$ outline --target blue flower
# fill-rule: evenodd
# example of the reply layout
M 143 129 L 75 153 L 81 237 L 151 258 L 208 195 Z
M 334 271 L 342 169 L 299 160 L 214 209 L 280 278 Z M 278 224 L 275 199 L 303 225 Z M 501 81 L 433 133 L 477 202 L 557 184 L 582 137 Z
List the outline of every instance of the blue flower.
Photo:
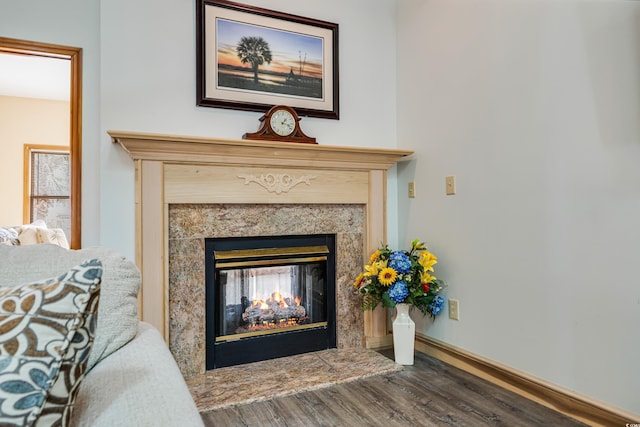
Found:
M 390 297 L 394 302 L 398 303 L 402 303 L 408 295 L 408 291 L 406 283 L 402 281 L 398 281 L 390 287 L 388 292 Z
M 410 272 L 411 268 L 411 262 L 408 256 L 405 252 L 401 251 L 396 251 L 391 253 L 389 257 L 388 266 L 392 268 L 401 274 L 405 274 Z
M 441 312 L 443 306 L 445 301 L 443 297 L 439 295 L 436 295 L 432 303 L 428 307 L 431 314 L 435 316 Z

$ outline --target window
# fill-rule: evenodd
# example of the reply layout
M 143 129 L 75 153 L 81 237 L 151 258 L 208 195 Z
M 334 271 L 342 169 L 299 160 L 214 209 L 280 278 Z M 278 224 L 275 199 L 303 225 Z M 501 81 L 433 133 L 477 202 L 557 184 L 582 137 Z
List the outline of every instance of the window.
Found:
M 70 235 L 70 159 L 69 150 L 64 147 L 37 145 L 27 145 L 25 147 L 25 175 L 24 190 L 25 194 L 24 211 L 25 222 L 31 223 L 36 220 L 43 220 L 49 228 L 59 228 L 63 229 L 68 239 Z

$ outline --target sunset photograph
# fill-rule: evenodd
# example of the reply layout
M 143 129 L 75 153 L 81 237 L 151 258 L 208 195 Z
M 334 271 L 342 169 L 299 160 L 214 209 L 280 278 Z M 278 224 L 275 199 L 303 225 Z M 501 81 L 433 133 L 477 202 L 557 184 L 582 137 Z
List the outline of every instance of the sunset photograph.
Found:
M 319 37 L 267 27 L 254 25 L 226 19 L 216 18 L 216 45 L 217 87 L 221 89 L 268 93 L 314 99 L 324 99 L 323 80 L 324 66 L 323 62 L 324 40 Z

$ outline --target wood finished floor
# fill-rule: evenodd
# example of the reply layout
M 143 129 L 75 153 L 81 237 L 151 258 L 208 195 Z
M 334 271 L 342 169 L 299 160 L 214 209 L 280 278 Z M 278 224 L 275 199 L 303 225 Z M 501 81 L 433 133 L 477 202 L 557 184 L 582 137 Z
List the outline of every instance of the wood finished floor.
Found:
M 305 392 L 265 401 L 216 410 L 202 415 L 205 426 L 309 427 L 314 426 L 382 426 L 386 427 L 403 426 L 515 426 L 519 427 L 534 426 L 585 426 L 581 423 L 424 354 L 416 353 L 415 364 L 397 373 L 376 376 L 319 390 Z M 392 351 L 384 351 L 386 357 L 392 357 Z

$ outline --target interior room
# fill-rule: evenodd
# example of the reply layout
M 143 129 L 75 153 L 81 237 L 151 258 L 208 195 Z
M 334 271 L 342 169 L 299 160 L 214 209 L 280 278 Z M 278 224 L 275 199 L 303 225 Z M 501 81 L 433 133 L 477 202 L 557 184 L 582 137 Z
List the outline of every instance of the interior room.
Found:
M 157 330 L 143 332 L 164 338 L 168 358 L 177 359 L 176 373 L 203 374 L 206 356 L 196 332 L 203 330 L 205 288 L 170 293 L 169 287 L 204 277 L 204 245 L 185 238 L 185 223 L 197 234 L 214 229 L 234 238 L 239 217 L 267 235 L 289 229 L 337 236 L 336 255 L 336 325 L 338 347 L 390 350 L 394 310 L 372 317 L 354 308 L 353 283 L 374 250 L 382 245 L 406 250 L 416 238 L 437 256 L 436 276 L 445 281 L 443 310 L 435 319 L 414 309 L 415 349 L 593 426 L 640 422 L 640 384 L 636 360 L 640 350 L 640 289 L 635 268 L 640 245 L 640 1 L 618 0 L 329 0 L 321 1 L 241 0 L 246 5 L 337 24 L 336 83 L 337 118 L 300 114 L 300 128 L 318 144 L 297 143 L 290 154 L 268 142 L 242 140 L 244 134 L 258 131 L 264 112 L 198 105 L 199 77 L 197 1 L 0 0 L 0 37 L 81 48 L 80 158 L 79 248 L 109 248 L 102 285 L 118 254 L 136 264 L 143 277 L 141 298 L 126 292 L 128 307 Z M 270 168 L 289 175 L 293 169 L 306 180 L 277 194 L 264 192 L 249 172 Z M 6 141 L 0 141 L 4 162 L 23 162 L 22 156 L 10 160 Z M 219 179 L 218 190 L 199 183 L 203 176 Z M 310 160 L 309 150 L 323 150 L 323 158 Z M 198 223 L 201 218 L 216 218 L 215 227 Z M 382 333 L 371 333 L 372 323 L 382 321 Z M 15 190 L 12 182 L 2 181 L 4 194 Z M 41 118 L 34 118 L 33 129 L 44 130 Z M 213 209 L 214 203 L 229 203 L 225 211 Z M 313 187 L 314 199 L 301 194 Z M 164 247 L 170 239 L 183 246 Z M 246 210 L 235 211 L 235 204 L 245 204 Z M 0 226 L 19 224 L 4 219 Z
M 6 194 L 8 202 L 0 218 L 0 224 L 10 224 L 31 223 L 38 220 L 44 221 L 54 228 L 61 229 L 66 236 L 71 236 L 69 199 L 70 193 L 70 177 L 69 162 L 70 140 L 69 118 L 70 104 L 70 61 L 66 59 L 38 56 L 29 56 L 3 52 L 0 56 L 0 64 L 4 71 L 0 84 L 0 105 L 2 109 L 0 128 L 4 142 L 3 152 L 7 158 L 16 159 L 2 169 L 2 181 L 21 184 L 7 187 Z M 40 78 L 42 70 L 46 73 L 46 78 Z M 31 126 L 36 119 L 40 126 Z M 43 198 L 52 194 L 55 198 Z

